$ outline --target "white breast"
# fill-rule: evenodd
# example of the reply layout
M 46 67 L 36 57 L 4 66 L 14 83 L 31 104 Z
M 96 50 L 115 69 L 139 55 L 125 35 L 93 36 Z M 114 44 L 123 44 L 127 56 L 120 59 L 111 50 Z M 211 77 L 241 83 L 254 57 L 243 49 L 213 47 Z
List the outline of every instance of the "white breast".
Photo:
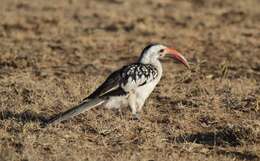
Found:
M 138 106 L 143 106 L 143 105 L 145 101 L 150 95 L 154 89 L 157 84 L 158 84 L 159 80 L 156 80 L 143 86 L 137 88 L 135 94 L 136 92 L 137 102 L 140 105 Z

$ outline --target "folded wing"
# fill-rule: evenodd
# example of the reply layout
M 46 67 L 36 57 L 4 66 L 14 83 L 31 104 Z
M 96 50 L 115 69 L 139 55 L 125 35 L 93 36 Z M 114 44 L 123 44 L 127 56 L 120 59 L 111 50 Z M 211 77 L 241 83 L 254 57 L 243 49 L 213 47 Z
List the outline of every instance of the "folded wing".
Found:
M 126 95 L 128 92 L 153 81 L 158 76 L 158 72 L 156 68 L 153 65 L 149 64 L 144 64 L 136 63 L 129 65 L 125 66 L 109 75 L 105 82 L 100 85 L 95 91 L 86 98 L 83 101 L 96 98 L 114 96 Z

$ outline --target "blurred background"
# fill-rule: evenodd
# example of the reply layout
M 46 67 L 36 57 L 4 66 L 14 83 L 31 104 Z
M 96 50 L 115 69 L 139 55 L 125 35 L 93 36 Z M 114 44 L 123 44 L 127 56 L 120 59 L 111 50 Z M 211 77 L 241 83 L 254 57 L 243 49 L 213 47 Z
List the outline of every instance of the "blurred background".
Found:
M 260 0 L 255 0 L 146 0 L 50 0 L 46 1 L 38 0 L 0 0 L 0 160 L 109 160 L 255 160 L 260 160 L 260 111 Z M 135 61 L 144 47 L 151 42 L 156 42 L 175 48 L 183 54 L 191 64 L 191 71 L 186 71 L 183 66 L 169 61 L 164 62 L 165 70 L 162 80 L 146 104 L 146 110 L 142 113 L 140 122 L 131 120 L 130 112 L 127 108 L 122 116 L 115 112 L 102 109 L 95 109 L 61 125 L 42 130 L 39 123 L 52 115 L 65 110 L 76 104 L 91 92 L 105 79 L 108 74 L 121 66 Z

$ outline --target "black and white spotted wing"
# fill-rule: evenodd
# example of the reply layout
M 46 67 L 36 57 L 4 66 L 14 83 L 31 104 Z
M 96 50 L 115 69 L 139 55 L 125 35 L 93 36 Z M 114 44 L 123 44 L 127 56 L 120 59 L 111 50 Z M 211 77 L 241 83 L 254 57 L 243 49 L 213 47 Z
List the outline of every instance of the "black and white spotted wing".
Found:
M 149 64 L 145 64 L 135 63 L 137 64 L 132 64 L 123 68 L 121 75 L 123 79 L 122 78 L 120 86 L 124 89 L 124 90 L 129 91 L 138 87 L 146 84 L 149 83 L 154 80 L 158 76 L 158 72 L 156 68 L 153 65 Z
M 154 80 L 158 76 L 158 72 L 156 68 L 152 65 L 150 64 L 146 64 L 136 63 L 126 66 L 122 67 L 121 69 L 114 72 L 107 78 L 105 82 L 98 87 L 95 91 L 86 98 L 83 100 L 91 99 L 99 97 L 112 96 L 116 96 L 125 95 L 130 91 L 140 86 L 142 86 Z

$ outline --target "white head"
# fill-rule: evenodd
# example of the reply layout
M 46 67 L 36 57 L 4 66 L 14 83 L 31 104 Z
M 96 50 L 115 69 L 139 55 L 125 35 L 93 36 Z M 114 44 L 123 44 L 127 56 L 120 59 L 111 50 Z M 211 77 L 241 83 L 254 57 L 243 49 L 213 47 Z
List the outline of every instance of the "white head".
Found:
M 185 65 L 188 69 L 189 67 L 189 65 L 186 59 L 178 52 L 175 49 L 166 47 L 166 46 L 159 44 L 150 44 L 144 48 L 139 59 L 140 64 L 141 63 L 148 64 L 152 64 L 159 61 L 161 59 L 165 57 L 165 55 L 171 55 L 172 57 L 173 58 L 178 61 Z

